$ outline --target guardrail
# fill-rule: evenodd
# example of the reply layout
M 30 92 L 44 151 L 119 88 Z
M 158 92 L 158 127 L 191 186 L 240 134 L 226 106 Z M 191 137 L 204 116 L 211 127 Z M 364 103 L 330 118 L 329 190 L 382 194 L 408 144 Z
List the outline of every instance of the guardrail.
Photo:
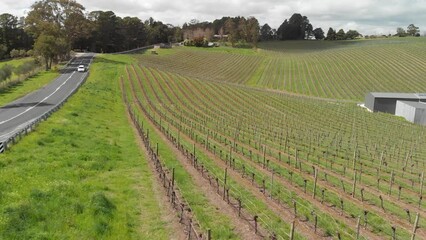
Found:
M 30 121 L 24 128 L 22 128 L 18 131 L 1 142 L 0 143 L 0 153 L 3 153 L 14 144 L 16 143 L 38 126 L 39 123 L 45 120 L 62 107 L 67 100 L 79 89 L 81 85 L 85 82 L 89 75 L 89 71 L 87 73 L 77 86 L 77 87 L 72 90 L 69 95 L 65 98 L 53 108 L 46 112 L 45 113 L 34 120 Z

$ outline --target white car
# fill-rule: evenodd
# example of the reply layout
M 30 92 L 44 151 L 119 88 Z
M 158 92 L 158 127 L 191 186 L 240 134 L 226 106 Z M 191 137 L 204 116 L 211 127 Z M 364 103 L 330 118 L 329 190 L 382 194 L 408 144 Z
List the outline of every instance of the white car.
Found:
M 86 71 L 86 67 L 83 65 L 79 65 L 77 69 L 78 72 L 85 72 Z

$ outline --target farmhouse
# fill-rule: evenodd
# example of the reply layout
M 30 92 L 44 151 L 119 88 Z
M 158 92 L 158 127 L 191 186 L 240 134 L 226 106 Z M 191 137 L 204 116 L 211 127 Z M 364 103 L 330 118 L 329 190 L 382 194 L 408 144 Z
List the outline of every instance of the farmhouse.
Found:
M 397 101 L 416 102 L 426 102 L 426 93 L 398 93 L 376 92 L 371 92 L 365 95 L 365 107 L 374 112 L 384 112 L 388 113 L 395 114 L 397 105 Z

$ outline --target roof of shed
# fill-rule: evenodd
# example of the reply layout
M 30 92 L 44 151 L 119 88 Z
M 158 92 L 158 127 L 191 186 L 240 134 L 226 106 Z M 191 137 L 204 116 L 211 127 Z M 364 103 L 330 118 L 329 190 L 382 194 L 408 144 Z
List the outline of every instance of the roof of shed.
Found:
M 426 93 L 401 93 L 383 92 L 370 92 L 370 94 L 376 98 L 388 98 L 407 99 L 425 99 L 426 101 Z

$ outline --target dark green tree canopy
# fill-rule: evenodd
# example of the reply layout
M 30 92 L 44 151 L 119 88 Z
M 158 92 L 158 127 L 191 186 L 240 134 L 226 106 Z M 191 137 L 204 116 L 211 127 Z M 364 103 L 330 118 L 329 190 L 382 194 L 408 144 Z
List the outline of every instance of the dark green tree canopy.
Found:
M 321 40 L 325 38 L 324 33 L 324 32 L 321 28 L 317 28 L 313 30 L 313 33 L 316 40 Z
M 336 31 L 332 28 L 330 27 L 327 33 L 326 40 L 336 40 Z
M 407 28 L 407 34 L 410 36 L 415 36 L 420 33 L 419 27 L 417 27 L 413 24 L 410 24 Z
M 278 38 L 281 40 L 299 40 L 308 39 L 312 37 L 313 33 L 313 27 L 308 19 L 309 18 L 298 13 L 294 13 L 289 20 L 286 19 L 280 26 L 277 31 Z

